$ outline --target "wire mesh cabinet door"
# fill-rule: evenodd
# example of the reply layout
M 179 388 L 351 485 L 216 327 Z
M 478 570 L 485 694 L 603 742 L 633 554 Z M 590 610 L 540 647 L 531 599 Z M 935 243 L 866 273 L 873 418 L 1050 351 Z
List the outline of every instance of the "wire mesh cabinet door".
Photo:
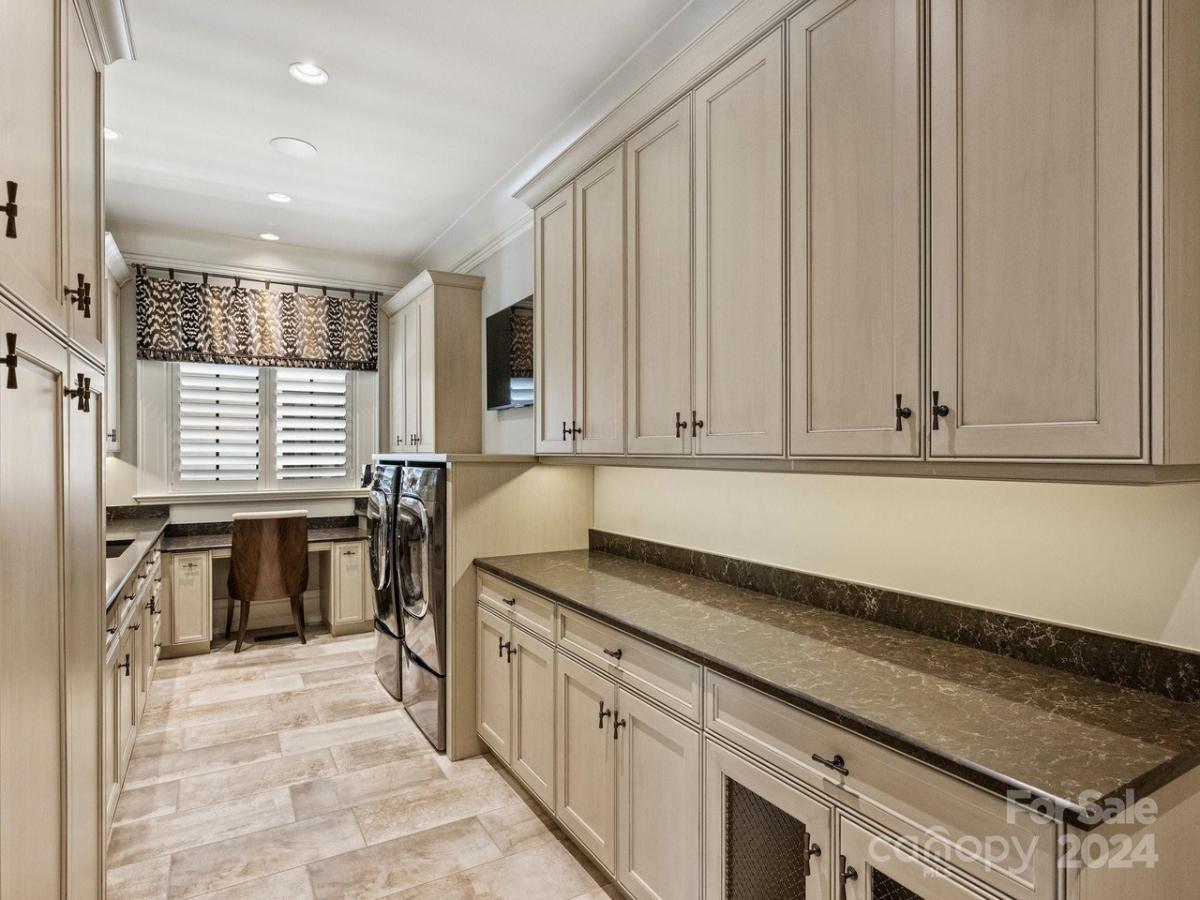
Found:
M 839 824 L 839 855 L 833 867 L 834 884 L 841 889 L 837 896 L 846 900 L 983 900 L 987 895 L 977 892 L 950 874 L 920 860 L 910 852 L 850 821 L 842 819 Z
M 804 790 L 709 739 L 705 746 L 706 798 L 706 900 L 832 900 L 836 896 L 831 888 L 832 808 Z

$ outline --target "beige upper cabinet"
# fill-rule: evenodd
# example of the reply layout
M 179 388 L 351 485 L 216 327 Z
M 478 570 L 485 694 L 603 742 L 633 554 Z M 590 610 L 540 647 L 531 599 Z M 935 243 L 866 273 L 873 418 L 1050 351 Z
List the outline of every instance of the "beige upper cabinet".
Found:
M 969 458 L 1138 458 L 1143 454 L 1140 259 L 1141 85 L 1139 4 L 1008 0 L 934 0 L 931 10 L 930 68 L 931 274 L 931 389 L 939 393 L 930 439 L 931 456 Z
M 686 97 L 628 139 L 626 146 L 627 252 L 627 450 L 634 455 L 685 454 L 691 452 L 690 421 L 692 394 L 692 240 L 691 97 Z
M 482 331 L 481 306 L 482 277 L 426 270 L 385 303 L 382 310 L 388 317 L 390 414 L 391 422 L 388 450 L 393 453 L 479 453 L 482 449 L 482 419 L 483 383 L 481 365 Z
M 535 448 L 537 453 L 571 453 L 574 448 L 577 418 L 574 406 L 575 279 L 574 188 L 573 183 L 563 188 L 535 210 L 534 227 L 535 257 L 534 343 L 535 347 Z
M 696 452 L 706 455 L 782 455 L 784 451 L 784 310 L 783 151 L 784 142 L 783 35 L 781 29 L 760 42 L 702 85 L 695 91 L 695 410 L 693 432 L 700 437 Z
M 790 21 L 790 364 L 790 453 L 797 456 L 919 457 L 922 453 L 920 225 L 921 135 L 918 35 L 919 0 L 817 0 Z
M 625 354 L 625 208 L 624 147 L 619 147 L 581 176 L 575 183 L 576 307 L 575 411 L 580 431 L 575 449 L 582 454 L 623 453 L 625 433 Z
M 0 208 L 0 261 L 0 283 L 56 327 L 66 328 L 67 306 L 60 287 L 59 258 L 59 151 L 58 130 L 60 53 L 57 28 L 60 14 L 67 12 L 69 4 L 46 2 L 5 2 L 0 5 L 0 63 L 4 73 L 0 80 Z M 15 183 L 16 216 L 4 215 L 11 191 L 6 182 Z
M 70 334 L 80 347 L 100 362 L 104 361 L 104 312 L 106 300 L 102 274 L 103 270 L 101 186 L 101 76 L 74 4 L 68 2 L 66 77 L 68 119 L 66 127 L 66 219 L 62 277 L 69 310 Z

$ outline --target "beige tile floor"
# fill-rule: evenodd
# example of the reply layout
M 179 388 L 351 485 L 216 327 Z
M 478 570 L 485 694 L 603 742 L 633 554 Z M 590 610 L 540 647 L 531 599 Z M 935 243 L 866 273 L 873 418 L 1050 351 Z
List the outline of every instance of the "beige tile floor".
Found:
M 487 756 L 451 764 L 435 752 L 373 676 L 373 635 L 335 639 L 323 633 L 302 646 L 294 638 L 253 644 L 235 657 L 228 643 L 206 656 L 160 662 L 116 812 L 108 853 L 109 900 L 161 898 L 398 898 L 518 898 L 522 900 L 593 900 L 619 896 L 606 877 L 576 850 L 515 781 Z

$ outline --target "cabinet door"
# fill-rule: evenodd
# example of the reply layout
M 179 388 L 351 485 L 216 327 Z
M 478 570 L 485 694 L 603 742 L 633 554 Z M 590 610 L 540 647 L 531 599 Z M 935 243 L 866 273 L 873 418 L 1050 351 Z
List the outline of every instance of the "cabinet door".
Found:
M 366 559 L 365 544 L 356 542 L 335 545 L 333 551 L 336 568 L 334 587 L 333 617 L 335 625 L 347 625 L 360 623 L 366 620 Z
M 882 2 L 818 0 L 790 21 L 790 250 L 791 254 L 790 453 L 811 456 L 921 456 L 922 450 L 920 227 L 921 135 L 918 35 L 919 0 L 886 0 Z M 895 414 L 907 407 L 910 417 Z
M 580 430 L 577 447 L 580 454 L 618 454 L 624 451 L 625 321 L 625 221 L 624 148 L 619 148 L 579 178 L 575 183 L 576 245 L 575 257 L 578 274 L 576 286 L 576 309 L 575 410 Z
M 785 897 L 791 900 L 824 900 L 835 896 L 831 881 L 833 869 L 832 808 L 790 782 L 768 772 L 746 758 L 709 740 L 705 745 L 705 897 L 709 900 L 733 900 L 744 897 Z
M 570 453 L 574 448 L 576 413 L 574 406 L 575 342 L 575 299 L 574 186 L 569 184 L 538 207 L 534 215 L 535 276 L 534 323 L 536 453 Z
M 699 896 L 701 879 L 701 736 L 698 730 L 683 723 L 619 688 L 616 714 L 619 727 L 618 828 L 620 849 L 618 875 L 621 885 L 638 900 L 686 900 Z
M 121 451 L 120 400 L 121 324 L 120 313 L 120 288 L 105 266 L 102 276 L 104 289 L 105 346 L 106 358 L 105 383 L 107 391 L 104 406 L 106 453 L 117 454 Z
M 689 95 L 626 141 L 627 222 L 627 291 L 627 449 L 632 455 L 685 454 L 691 451 L 690 431 L 675 423 L 689 420 L 692 398 L 692 240 L 691 99 Z
M 141 605 L 137 615 L 138 630 L 135 639 L 138 646 L 138 721 L 140 721 L 150 690 L 154 672 L 155 658 L 153 627 L 153 617 L 149 610 L 150 591 L 146 590 L 140 602 Z
M 171 591 L 172 611 L 171 619 L 172 629 L 171 642 L 176 645 L 185 643 L 211 640 L 211 607 L 210 566 L 208 552 L 175 554 L 171 558 L 172 587 Z
M 9 333 L 17 335 L 16 390 L 0 386 L 0 591 L 4 612 L 4 627 L 0 631 L 0 897 L 58 897 L 61 889 L 63 819 L 62 760 L 64 752 L 62 665 L 64 543 L 60 531 L 64 517 L 64 448 L 68 402 L 63 393 L 69 365 L 66 351 L 7 307 L 0 304 L 0 342 Z M 98 546 L 81 547 L 85 565 Z M 89 602 L 99 605 L 101 594 L 94 593 Z M 0 366 L 0 380 L 7 370 Z
M 559 822 L 611 872 L 616 870 L 616 806 L 615 785 L 617 744 L 614 740 L 613 711 L 616 704 L 616 689 L 613 683 L 560 652 L 556 652 L 556 759 L 556 811 Z
M 101 880 L 100 841 L 96 811 L 100 806 L 101 762 L 96 736 L 102 704 L 100 677 L 103 660 L 104 610 L 99 598 L 104 596 L 104 580 L 102 479 L 104 452 L 105 391 L 103 377 L 97 369 L 76 357 L 71 359 L 70 384 L 81 375 L 92 381 L 86 410 L 80 410 L 78 400 L 67 400 L 65 545 L 72 549 L 66 557 L 64 638 L 67 798 L 68 894 L 82 896 L 95 892 Z
M 985 895 L 968 888 L 929 865 L 923 863 L 911 852 L 844 819 L 839 822 L 840 853 L 836 875 L 843 884 L 842 893 L 844 900 L 984 900 Z
M 783 35 L 780 29 L 749 50 L 698 88 L 695 94 L 695 267 L 696 367 L 695 392 L 701 455 L 782 455 L 784 448 L 784 400 L 783 119 Z
M 405 428 L 407 423 L 405 406 L 406 396 L 405 319 L 403 310 L 389 317 L 388 322 L 388 345 L 391 439 L 388 445 L 389 450 L 403 449 L 407 445 L 408 437 Z
M 416 301 L 418 336 L 420 351 L 419 412 L 416 424 L 417 451 L 422 452 L 437 452 L 436 431 L 436 328 L 435 291 L 429 290 Z
M 422 376 L 423 367 L 420 319 L 421 315 L 420 304 L 414 300 L 401 313 L 404 325 L 404 445 L 415 452 L 419 442 L 419 432 L 421 424 Z
M 1141 84 L 1140 4 L 985 0 L 934 0 L 931 9 L 930 69 L 931 388 L 948 409 L 930 433 L 930 452 L 934 457 L 1047 458 L 1136 458 L 1142 455 L 1141 433 L 1143 302 L 1140 279 Z
M 481 606 L 476 607 L 476 642 L 477 664 L 476 704 L 477 732 L 499 758 L 507 764 L 511 762 L 512 694 L 511 671 L 507 651 L 510 647 L 511 625 Z
M 120 757 L 120 730 L 118 726 L 120 671 L 117 667 L 119 660 L 115 655 L 104 668 L 103 693 L 102 749 L 103 765 L 102 787 L 104 796 L 105 822 L 106 828 L 110 826 L 119 796 L 121 784 Z
M 118 699 L 117 716 L 119 762 L 120 772 L 124 773 L 131 756 L 135 729 L 137 721 L 136 652 L 134 637 L 137 633 L 127 628 L 123 634 L 118 650 L 117 695 Z
M 101 77 L 74 3 L 67 3 L 67 79 L 65 246 L 62 277 L 67 288 L 78 291 L 80 284 L 85 284 L 86 300 L 76 294 L 68 301 L 71 337 L 98 360 L 104 360 L 104 314 L 106 299 L 102 282 L 101 131 Z
M 0 205 L 8 203 L 5 181 L 16 183 L 17 216 L 9 219 L 0 209 L 0 283 L 56 326 L 65 329 L 67 309 L 60 285 L 58 245 L 60 212 L 58 115 L 59 111 L 59 20 L 68 5 L 57 1 L 30 3 L 6 2 L 0 5 L 0 137 Z M 15 230 L 15 237 L 5 235 L 9 222 Z
M 531 792 L 551 808 L 554 804 L 554 649 L 517 626 L 512 629 L 512 644 L 515 654 L 512 658 L 512 723 L 511 764 L 514 771 Z

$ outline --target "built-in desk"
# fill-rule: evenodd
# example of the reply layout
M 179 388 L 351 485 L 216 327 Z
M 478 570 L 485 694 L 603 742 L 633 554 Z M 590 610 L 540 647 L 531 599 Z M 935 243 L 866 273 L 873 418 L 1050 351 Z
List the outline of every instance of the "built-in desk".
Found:
M 214 631 L 222 634 L 229 598 L 225 586 L 232 547 L 232 532 L 201 534 L 169 534 L 163 538 L 163 606 L 165 618 L 163 656 L 190 655 L 209 652 Z M 335 636 L 371 630 L 373 604 L 370 597 L 366 531 L 352 527 L 309 527 L 310 580 L 305 595 L 305 612 L 307 621 L 323 620 Z M 250 630 L 292 626 L 289 601 L 285 600 L 251 603 Z

